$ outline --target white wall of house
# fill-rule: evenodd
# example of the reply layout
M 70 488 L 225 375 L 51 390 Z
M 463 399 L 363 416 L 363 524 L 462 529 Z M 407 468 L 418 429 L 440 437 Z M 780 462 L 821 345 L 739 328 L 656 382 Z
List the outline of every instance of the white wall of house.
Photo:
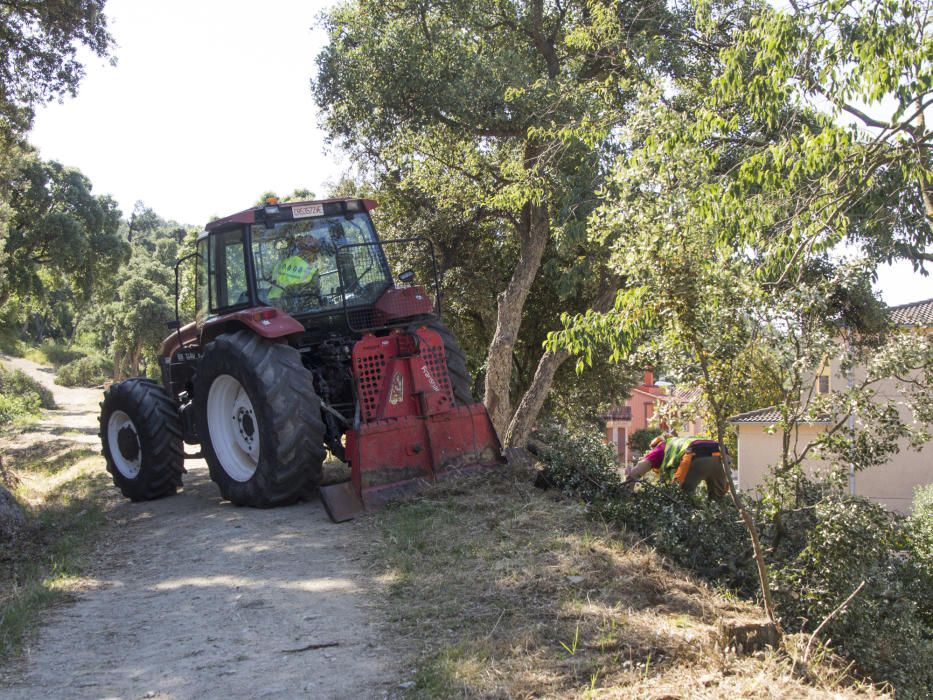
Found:
M 916 487 L 933 483 L 933 439 L 918 452 L 902 442 L 899 450 L 887 463 L 865 469 L 857 469 L 852 478 L 854 493 L 866 497 L 900 513 L 909 513 Z M 745 491 L 755 491 L 767 477 L 772 467 L 780 461 L 782 442 L 782 431 L 769 432 L 766 423 L 735 424 L 738 431 L 738 489 Z M 800 426 L 794 437 L 799 453 L 810 442 L 814 441 L 827 426 L 808 424 Z M 828 463 L 810 457 L 804 463 L 804 472 L 811 475 L 829 468 Z M 878 395 L 896 395 L 894 381 L 879 385 Z M 902 418 L 906 420 L 909 416 L 908 408 L 901 406 Z
M 909 512 L 916 487 L 933 484 L 933 439 L 918 452 L 902 442 L 897 453 L 885 464 L 856 470 L 849 482 L 855 494 L 867 497 L 899 512 Z M 738 486 L 741 490 L 753 491 L 762 484 L 772 467 L 780 461 L 782 436 L 780 431 L 769 434 L 768 425 L 763 423 L 746 423 L 736 422 L 735 426 L 738 432 Z M 840 371 L 838 358 L 834 358 L 829 364 L 818 371 L 812 386 L 812 395 L 824 392 L 842 391 L 852 383 L 859 383 L 865 377 L 865 368 L 857 366 L 850 377 Z M 913 418 L 898 388 L 898 382 L 890 378 L 873 386 L 879 401 L 896 400 L 901 420 L 907 422 Z M 826 425 L 810 424 L 800 426 L 795 438 L 798 453 L 823 430 L 827 429 Z M 929 324 L 929 310 L 929 302 L 918 302 L 917 316 L 905 321 L 912 326 L 923 323 L 924 327 L 915 327 L 910 332 L 933 333 L 933 328 Z M 805 461 L 804 470 L 810 474 L 829 468 L 828 464 L 812 458 Z M 898 323 L 905 323 L 903 318 Z
M 738 469 L 737 488 L 742 491 L 755 492 L 769 476 L 774 466 L 780 462 L 783 442 L 783 431 L 769 432 L 769 425 L 761 423 L 736 424 L 738 435 Z M 803 450 L 807 444 L 815 440 L 824 429 L 825 425 L 800 425 L 792 438 L 792 452 L 795 440 L 799 451 Z M 806 464 L 805 471 L 812 475 L 821 470 L 827 469 L 828 465 L 821 461 L 810 459 Z

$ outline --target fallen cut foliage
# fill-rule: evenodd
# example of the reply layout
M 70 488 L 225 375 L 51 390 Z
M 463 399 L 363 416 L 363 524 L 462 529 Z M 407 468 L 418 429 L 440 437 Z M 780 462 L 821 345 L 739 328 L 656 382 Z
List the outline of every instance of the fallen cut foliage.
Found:
M 882 697 L 880 690 L 853 681 L 838 660 L 826 656 L 809 665 L 805 674 L 793 668 L 792 656 L 800 654 L 801 641 L 790 637 L 781 650 L 770 648 L 745 656 L 720 644 L 720 624 L 758 622 L 760 611 L 685 574 L 637 539 L 593 518 L 580 503 L 532 488 L 528 475 L 505 469 L 488 475 L 441 485 L 414 499 L 387 508 L 367 520 L 373 531 L 374 565 L 386 581 L 384 602 L 391 634 L 410 654 L 413 678 L 402 685 L 411 697 L 516 698 L 547 697 L 665 698 L 743 697 L 755 698 Z

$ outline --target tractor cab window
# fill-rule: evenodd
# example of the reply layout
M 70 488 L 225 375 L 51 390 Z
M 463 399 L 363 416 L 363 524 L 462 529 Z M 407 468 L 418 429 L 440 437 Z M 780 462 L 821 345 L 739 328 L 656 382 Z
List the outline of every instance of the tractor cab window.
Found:
M 195 259 L 195 285 L 196 289 L 195 300 L 195 314 L 196 320 L 200 322 L 207 314 L 209 306 L 209 296 L 207 280 L 208 278 L 208 239 L 206 237 L 197 242 L 197 251 L 198 255 Z
M 336 310 L 342 306 L 345 297 L 348 305 L 372 304 L 392 282 L 367 215 L 358 215 L 313 218 L 277 223 L 272 229 L 259 224 L 252 226 L 252 249 L 256 279 L 256 290 L 260 301 L 294 314 Z M 353 251 L 353 255 L 337 254 L 341 246 L 363 244 L 343 251 Z
M 216 310 L 248 303 L 249 299 L 242 228 L 237 230 L 211 235 L 212 247 L 209 258 L 209 268 L 211 303 L 211 309 Z

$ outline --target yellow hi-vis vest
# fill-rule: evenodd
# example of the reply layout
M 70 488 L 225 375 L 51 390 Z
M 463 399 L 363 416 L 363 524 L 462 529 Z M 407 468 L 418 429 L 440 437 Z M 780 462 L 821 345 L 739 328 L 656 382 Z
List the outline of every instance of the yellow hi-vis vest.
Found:
M 661 482 L 670 482 L 681 465 L 683 459 L 692 443 L 701 438 L 691 436 L 686 437 L 670 438 L 665 442 L 665 450 L 663 459 L 659 469 Z
M 276 286 L 269 292 L 269 298 L 273 299 L 282 296 L 283 288 L 295 285 L 306 284 L 312 281 L 318 271 L 316 267 L 298 255 L 292 255 L 277 263 L 273 271 L 273 277 Z

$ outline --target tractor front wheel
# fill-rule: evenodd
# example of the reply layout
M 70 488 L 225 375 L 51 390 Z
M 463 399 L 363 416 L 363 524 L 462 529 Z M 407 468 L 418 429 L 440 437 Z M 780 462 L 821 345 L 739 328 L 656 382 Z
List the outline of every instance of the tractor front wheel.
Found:
M 299 352 L 286 344 L 270 342 L 246 330 L 219 336 L 205 348 L 194 382 L 195 411 L 202 448 L 212 479 L 217 483 L 223 497 L 235 504 L 264 508 L 287 504 L 296 500 L 306 487 L 320 483 L 325 452 L 323 448 L 325 429 L 311 374 L 302 364 Z
M 107 470 L 124 496 L 134 501 L 145 501 L 175 494 L 182 485 L 184 466 L 181 425 L 176 404 L 159 384 L 146 378 L 134 378 L 113 385 L 105 392 L 100 414 L 100 434 Z

